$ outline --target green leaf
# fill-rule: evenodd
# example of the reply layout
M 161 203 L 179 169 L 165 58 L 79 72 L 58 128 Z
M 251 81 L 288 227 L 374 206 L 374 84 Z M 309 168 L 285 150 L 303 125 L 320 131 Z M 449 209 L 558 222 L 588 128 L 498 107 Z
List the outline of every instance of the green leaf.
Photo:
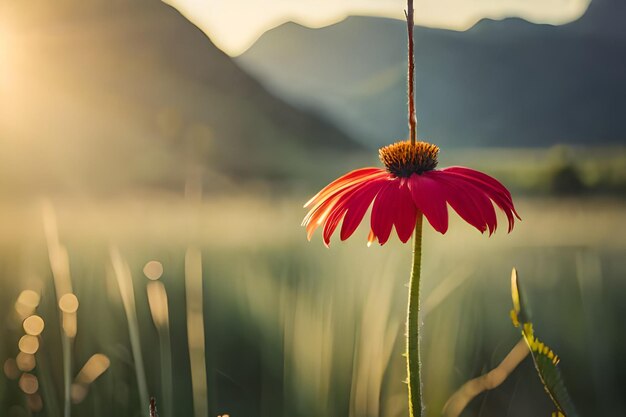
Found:
M 578 414 L 570 397 L 563 380 L 559 367 L 558 367 L 560 360 L 556 353 L 538 338 L 535 333 L 528 308 L 524 304 L 525 296 L 523 296 L 519 283 L 516 269 L 513 268 L 511 278 L 511 286 L 513 305 L 511 316 L 514 325 L 521 328 L 522 335 L 530 350 L 532 358 L 540 379 L 546 391 L 557 409 L 552 415 L 552 417 L 578 417 Z

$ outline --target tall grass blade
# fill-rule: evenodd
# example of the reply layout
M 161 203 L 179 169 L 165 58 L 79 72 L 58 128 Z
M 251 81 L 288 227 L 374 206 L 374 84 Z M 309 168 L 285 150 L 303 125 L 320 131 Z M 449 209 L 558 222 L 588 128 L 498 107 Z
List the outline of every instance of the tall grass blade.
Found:
M 66 320 L 65 316 L 66 312 L 62 310 L 62 301 L 65 296 L 73 293 L 70 271 L 69 258 L 66 248 L 61 244 L 59 239 L 57 222 L 54 208 L 50 202 L 45 202 L 42 209 L 44 230 L 48 251 L 49 259 L 53 277 L 56 296 L 58 305 L 61 312 L 61 335 L 63 360 L 64 412 L 64 417 L 70 417 L 71 411 L 72 352 L 72 342 L 75 334 L 68 334 L 65 324 Z
M 173 416 L 172 411 L 173 402 L 172 397 L 173 393 L 172 382 L 172 358 L 169 319 L 168 300 L 166 291 L 162 282 L 158 281 L 148 282 L 147 291 L 149 305 L 153 321 L 157 330 L 159 338 L 160 361 L 161 367 L 161 377 L 163 401 L 161 402 L 165 411 L 165 416 Z
M 140 409 L 143 409 L 149 401 L 148 389 L 140 340 L 139 327 L 137 317 L 134 292 L 131 273 L 127 264 L 123 259 L 117 247 L 112 247 L 110 250 L 111 259 L 114 272 L 119 288 L 128 324 L 128 328 L 131 346 L 134 362 L 140 402 Z
M 185 256 L 185 285 L 186 295 L 188 344 L 191 368 L 194 413 L 195 417 L 204 417 L 208 416 L 209 407 L 208 402 L 207 375 L 205 353 L 205 340 L 203 306 L 202 261 L 201 253 L 197 248 L 189 247 Z

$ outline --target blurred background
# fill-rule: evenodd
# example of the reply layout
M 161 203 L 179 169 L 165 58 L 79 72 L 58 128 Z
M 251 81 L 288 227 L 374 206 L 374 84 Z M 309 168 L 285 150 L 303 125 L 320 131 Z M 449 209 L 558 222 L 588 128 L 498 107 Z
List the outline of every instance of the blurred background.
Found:
M 335 241 L 326 250 L 317 234 L 309 244 L 300 225 L 306 200 L 338 175 L 360 166 L 378 165 L 376 148 L 407 137 L 404 0 L 285 0 L 233 2 L 210 0 L 0 0 L 0 320 L 0 416 L 146 416 L 149 396 L 155 396 L 161 416 L 395 417 L 407 415 L 403 338 L 410 249 L 396 242 L 367 248 L 365 227 L 346 243 Z M 419 138 L 440 145 L 440 166 L 465 165 L 499 178 L 512 192 L 522 220 L 509 236 L 502 227 L 491 239 L 455 218 L 446 236 L 426 230 L 423 266 L 423 340 L 424 390 L 428 416 L 440 416 L 445 402 L 463 383 L 496 367 L 521 337 L 509 319 L 511 267 L 517 266 L 539 337 L 559 354 L 565 382 L 581 415 L 619 415 L 624 408 L 626 337 L 623 332 L 626 231 L 626 38 L 626 4 L 622 0 L 466 1 L 416 0 L 417 105 Z M 497 388 L 472 399 L 462 416 L 548 416 L 554 410 L 528 358 Z

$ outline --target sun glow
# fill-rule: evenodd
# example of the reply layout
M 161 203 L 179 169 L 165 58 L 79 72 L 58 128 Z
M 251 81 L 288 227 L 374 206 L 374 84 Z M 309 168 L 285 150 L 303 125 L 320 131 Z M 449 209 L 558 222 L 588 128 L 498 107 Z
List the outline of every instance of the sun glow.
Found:
M 3 26 L 0 26 L 0 83 L 4 82 L 4 76 L 6 71 L 5 67 L 7 62 L 7 39 L 8 35 L 6 34 Z
M 18 61 L 22 56 L 22 45 L 18 45 L 18 40 L 13 25 L 9 25 L 5 16 L 0 12 L 0 126 L 6 129 L 8 123 L 14 120 L 18 117 L 14 112 L 7 111 L 7 109 L 12 109 L 15 103 L 20 100 L 20 94 L 17 94 L 18 89 L 17 85 L 21 76 L 21 69 Z
M 8 87 L 10 83 L 9 70 L 9 60 L 7 36 L 1 21 L 0 22 L 0 126 L 5 125 L 6 111 L 3 109 L 6 109 L 8 103 L 6 98 L 8 95 Z M 27 315 L 30 311 L 25 311 L 23 315 Z M 21 307 L 16 304 L 16 308 Z
M 13 73 L 11 64 L 13 59 L 12 54 L 13 48 L 11 47 L 12 43 L 11 34 L 7 24 L 2 20 L 0 20 L 0 92 L 5 93 L 5 92 L 11 84 L 11 80 L 14 75 Z

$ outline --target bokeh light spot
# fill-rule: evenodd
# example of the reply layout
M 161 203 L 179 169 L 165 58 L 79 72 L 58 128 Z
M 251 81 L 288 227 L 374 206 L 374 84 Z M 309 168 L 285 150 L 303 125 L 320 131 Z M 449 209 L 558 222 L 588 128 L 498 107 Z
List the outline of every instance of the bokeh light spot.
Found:
M 163 267 L 161 262 L 155 260 L 147 262 L 143 269 L 144 274 L 148 279 L 153 280 L 158 280 L 162 276 L 163 272 Z
M 17 354 L 16 360 L 17 366 L 21 371 L 26 372 L 32 371 L 36 365 L 36 360 L 34 355 L 22 352 Z
M 20 388 L 24 393 L 29 394 L 33 394 L 37 392 L 39 385 L 37 378 L 33 375 L 28 373 L 24 373 L 21 377 L 18 384 Z
M 24 335 L 19 339 L 18 346 L 20 351 L 29 354 L 35 354 L 39 348 L 39 341 L 37 337 L 30 335 Z
M 20 377 L 20 372 L 17 366 L 16 361 L 15 359 L 11 358 L 10 358 L 5 361 L 3 366 L 3 370 L 7 378 L 10 379 L 14 380 Z
M 29 335 L 37 336 L 42 333 L 45 326 L 44 320 L 40 316 L 32 315 L 24 320 L 23 325 L 24 331 Z
M 77 297 L 71 293 L 67 293 L 62 296 L 59 301 L 59 309 L 65 313 L 74 313 L 78 310 L 79 304 Z
M 36 292 L 32 290 L 24 290 L 19 294 L 17 301 L 18 303 L 28 307 L 34 308 L 38 307 L 40 300 L 40 295 Z
M 77 381 L 83 384 L 90 384 L 94 382 L 97 378 L 109 368 L 110 364 L 110 360 L 106 355 L 98 353 L 93 355 L 89 359 L 85 364 L 77 377 Z
M 20 293 L 17 299 L 15 304 L 15 308 L 18 314 L 23 318 L 33 314 L 35 310 L 38 306 L 40 301 L 40 295 L 36 292 L 32 290 L 25 290 Z

